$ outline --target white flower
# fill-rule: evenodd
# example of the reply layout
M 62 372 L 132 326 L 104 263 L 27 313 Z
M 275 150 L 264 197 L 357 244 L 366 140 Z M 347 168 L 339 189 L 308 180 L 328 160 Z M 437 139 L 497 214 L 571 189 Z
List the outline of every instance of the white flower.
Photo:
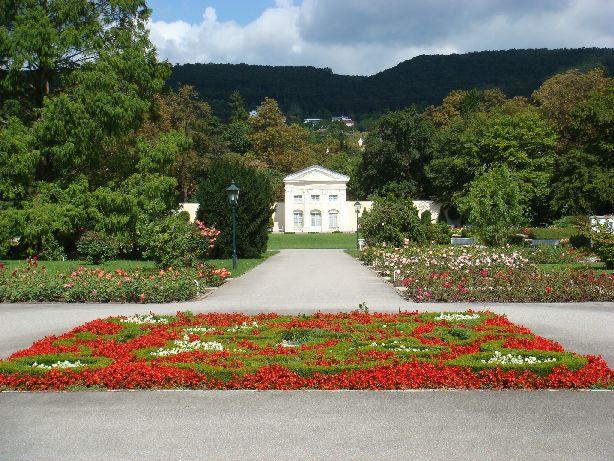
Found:
M 240 330 L 245 330 L 249 329 L 258 328 L 258 323 L 254 321 L 255 322 L 250 323 L 244 322 L 240 325 L 237 325 L 228 329 L 227 331 L 232 332 L 236 332 Z
M 199 340 L 191 341 L 188 340 L 186 335 L 183 340 L 176 340 L 172 342 L 176 347 L 169 349 L 161 348 L 151 354 L 155 356 L 162 357 L 188 352 L 192 352 L 196 350 L 210 350 L 221 351 L 225 349 L 222 344 L 216 341 L 203 342 Z
M 148 324 L 166 324 L 170 321 L 166 318 L 158 318 L 151 313 L 149 314 L 134 314 L 125 318 L 121 318 L 119 322 L 125 323 Z
M 507 365 L 511 364 L 518 365 L 528 364 L 530 365 L 535 364 L 556 362 L 558 360 L 552 357 L 548 358 L 539 359 L 534 356 L 525 356 L 509 354 L 504 355 L 499 351 L 494 351 L 494 355 L 487 360 L 482 359 L 481 362 L 485 364 L 490 364 Z
M 279 343 L 279 347 L 280 346 L 288 348 L 301 346 L 300 345 L 300 343 L 291 341 L 283 340 Z
M 213 327 L 195 326 L 193 327 L 189 327 L 183 330 L 185 334 L 206 333 L 212 332 L 216 330 L 217 329 Z
M 466 320 L 474 320 L 480 317 L 477 313 L 472 314 L 452 313 L 446 314 L 448 313 L 442 313 L 435 317 L 435 320 L 459 321 Z
M 46 364 L 42 363 L 40 364 L 36 362 L 32 363 L 30 366 L 34 368 L 47 369 L 60 369 L 75 368 L 80 367 L 85 365 L 78 360 L 73 362 L 66 360 L 64 361 L 58 361 L 50 364 Z

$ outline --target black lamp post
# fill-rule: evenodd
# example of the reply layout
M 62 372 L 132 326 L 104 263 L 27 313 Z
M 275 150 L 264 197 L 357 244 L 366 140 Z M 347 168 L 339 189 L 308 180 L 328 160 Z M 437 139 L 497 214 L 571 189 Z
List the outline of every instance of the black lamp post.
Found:
M 359 215 L 361 208 L 361 204 L 358 200 L 354 203 L 354 207 L 356 215 L 356 247 L 358 251 L 360 249 L 359 242 L 359 238 L 358 223 Z
M 236 209 L 239 197 L 240 190 L 232 180 L 230 186 L 226 189 L 228 200 L 232 210 L 232 270 L 236 269 L 237 262 L 236 241 Z

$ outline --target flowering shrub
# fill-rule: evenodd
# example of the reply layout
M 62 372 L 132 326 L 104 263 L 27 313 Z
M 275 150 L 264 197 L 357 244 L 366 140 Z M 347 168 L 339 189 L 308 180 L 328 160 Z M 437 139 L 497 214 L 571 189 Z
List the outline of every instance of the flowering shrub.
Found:
M 542 250 L 487 249 L 475 247 L 421 247 L 407 246 L 400 248 L 377 246 L 368 249 L 361 253 L 361 259 L 384 276 L 391 278 L 394 284 L 405 289 L 404 294 L 415 301 L 480 301 L 484 302 L 569 301 L 614 301 L 614 274 L 590 270 L 540 271 L 529 259 L 535 257 L 532 252 L 536 252 L 541 262 Z
M 142 223 L 139 227 L 139 245 L 142 249 L 143 257 L 155 262 L 158 267 L 193 267 L 209 257 L 220 234 L 218 230 L 212 227 L 208 227 L 200 221 L 189 222 L 184 214 L 170 216 L 150 223 Z
M 564 351 L 559 344 L 535 335 L 531 331 L 490 312 L 468 312 L 460 314 L 403 312 L 396 314 L 355 312 L 350 313 L 324 314 L 297 317 L 262 314 L 251 317 L 240 314 L 192 314 L 179 312 L 174 316 L 141 315 L 100 319 L 84 324 L 61 336 L 50 336 L 0 362 L 0 389 L 29 390 L 59 390 L 79 387 L 126 388 L 304 389 L 511 388 L 568 388 L 611 387 L 614 383 L 614 374 L 600 357 L 579 355 Z M 518 347 L 511 346 L 513 341 L 518 341 Z
M 221 285 L 230 274 L 226 269 L 215 269 L 208 265 L 202 264 L 195 268 L 137 270 L 128 272 L 120 269 L 106 271 L 100 268 L 91 269 L 81 266 L 71 273 L 57 273 L 46 270 L 44 266 L 35 263 L 27 267 L 13 270 L 0 269 L 0 301 L 19 302 L 43 301 L 82 302 L 166 302 L 192 299 L 202 293 L 208 287 Z

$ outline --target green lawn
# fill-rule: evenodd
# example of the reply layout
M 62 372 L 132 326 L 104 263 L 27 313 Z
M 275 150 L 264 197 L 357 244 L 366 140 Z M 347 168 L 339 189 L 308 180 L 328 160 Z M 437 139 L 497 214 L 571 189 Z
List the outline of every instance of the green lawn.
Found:
M 356 233 L 309 233 L 287 234 L 277 234 L 269 233 L 268 250 L 293 249 L 356 249 Z
M 592 269 L 598 271 L 603 271 L 607 273 L 613 273 L 613 270 L 607 270 L 604 263 L 599 262 L 595 263 L 583 262 L 579 262 L 577 263 L 572 263 L 550 264 L 538 264 L 538 266 L 543 272 L 558 271 L 576 269 Z
M 107 271 L 111 271 L 119 268 L 127 271 L 143 268 L 149 269 L 155 267 L 152 261 L 131 260 L 115 260 L 106 262 L 99 265 L 94 265 L 81 261 L 70 260 L 68 261 L 39 261 L 39 267 L 45 267 L 48 271 L 59 272 L 70 272 L 80 266 L 84 266 L 88 268 L 93 268 L 100 267 Z M 232 259 L 213 259 L 207 260 L 217 268 L 226 268 L 231 271 L 233 277 L 238 277 L 256 266 L 277 252 L 268 251 L 263 257 L 252 259 L 238 259 L 237 264 L 237 269 L 232 271 Z M 4 264 L 9 271 L 19 267 L 26 267 L 27 263 L 23 260 L 2 260 L 0 262 Z
M 252 269 L 261 263 L 269 257 L 277 253 L 277 251 L 267 251 L 261 258 L 249 259 L 237 259 L 237 267 L 233 272 L 232 267 L 232 259 L 219 259 L 209 260 L 215 267 L 220 268 L 226 268 L 232 272 L 232 277 L 237 277 L 242 275 L 248 271 Z

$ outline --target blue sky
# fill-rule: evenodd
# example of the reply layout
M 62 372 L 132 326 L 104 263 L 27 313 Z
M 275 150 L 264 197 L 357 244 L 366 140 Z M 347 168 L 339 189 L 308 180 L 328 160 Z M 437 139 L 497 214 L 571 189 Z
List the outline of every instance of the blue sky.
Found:
M 214 7 L 219 18 L 222 22 L 232 20 L 244 25 L 257 18 L 265 8 L 272 6 L 276 3 L 272 0 L 149 0 L 148 5 L 153 11 L 153 20 L 158 21 L 160 20 L 169 22 L 179 20 L 183 20 L 191 23 L 200 22 L 203 13 L 206 7 Z
M 172 63 L 242 63 L 268 65 L 307 65 L 330 68 L 337 73 L 369 76 L 420 54 L 444 54 L 516 48 L 614 47 L 614 0 L 241 0 L 148 0 L 154 14 L 150 26 L 151 37 L 160 57 Z

